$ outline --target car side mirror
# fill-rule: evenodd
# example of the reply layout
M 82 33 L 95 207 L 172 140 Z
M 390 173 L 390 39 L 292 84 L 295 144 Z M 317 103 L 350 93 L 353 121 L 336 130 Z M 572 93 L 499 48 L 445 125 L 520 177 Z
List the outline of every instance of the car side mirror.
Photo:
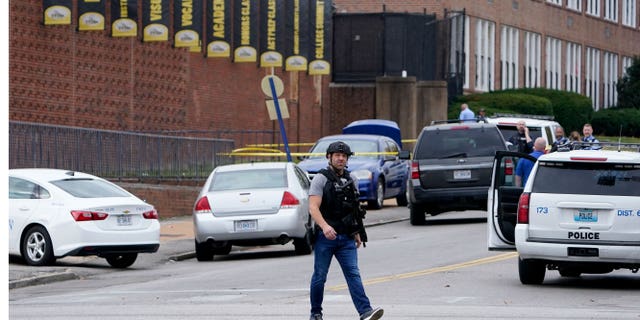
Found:
M 409 160 L 410 158 L 410 151 L 406 150 L 401 150 L 403 151 L 399 151 L 398 155 L 399 159 L 404 160 Z
M 508 151 L 516 151 L 518 150 L 517 145 L 514 145 L 514 144 L 510 142 L 506 142 L 506 144 Z

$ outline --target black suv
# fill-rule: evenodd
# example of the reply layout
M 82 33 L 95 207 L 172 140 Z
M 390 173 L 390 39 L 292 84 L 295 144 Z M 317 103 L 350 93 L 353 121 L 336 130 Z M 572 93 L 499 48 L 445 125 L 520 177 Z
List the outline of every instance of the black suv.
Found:
M 486 210 L 487 204 L 488 190 L 491 183 L 491 177 L 495 152 L 501 150 L 508 150 L 507 144 L 495 124 L 483 123 L 446 123 L 424 127 L 417 139 L 411 164 L 411 174 L 407 189 L 409 194 L 410 221 L 412 225 L 421 225 L 425 223 L 425 213 L 433 215 L 449 211 L 476 210 Z

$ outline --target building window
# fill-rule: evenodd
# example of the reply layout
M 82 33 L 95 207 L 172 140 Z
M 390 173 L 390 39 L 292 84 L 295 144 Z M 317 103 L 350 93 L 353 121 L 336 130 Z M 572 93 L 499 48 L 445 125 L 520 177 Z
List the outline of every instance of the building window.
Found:
M 547 3 L 553 4 L 561 6 L 562 4 L 562 0 L 546 0 Z
M 627 75 L 628 77 L 629 73 L 627 71 L 627 70 L 633 63 L 633 58 L 629 57 L 622 57 L 622 68 L 624 75 Z
M 450 32 L 451 36 L 449 64 L 449 71 L 451 76 L 455 77 L 457 85 L 461 80 L 464 84 L 467 82 L 466 69 L 467 62 L 466 61 L 467 52 L 464 45 L 466 36 L 465 25 L 466 20 L 464 15 L 460 14 L 451 18 L 450 23 L 451 28 Z
M 604 18 L 607 20 L 617 22 L 618 20 L 618 0 L 605 0 L 604 14 Z
M 622 21 L 623 25 L 624 25 L 635 28 L 637 24 L 636 5 L 636 0 L 622 0 Z
M 561 47 L 562 41 L 558 39 L 547 37 L 546 46 L 546 87 L 550 89 L 555 89 L 560 90 L 561 88 L 560 82 L 561 72 Z
M 495 55 L 495 23 L 488 21 L 479 19 L 476 24 L 476 42 L 475 63 L 476 69 L 475 80 L 476 78 L 475 89 L 481 91 L 489 91 L 493 90 Z
M 600 1 L 602 0 L 586 0 L 586 13 L 590 15 L 599 17 L 600 15 Z
M 567 0 L 567 8 L 580 12 L 582 11 L 582 0 Z
M 540 42 L 541 36 L 538 34 L 529 32 L 525 32 L 525 52 L 524 75 L 525 77 L 524 86 L 528 88 L 538 87 L 540 83 L 540 59 L 541 53 Z
M 578 44 L 568 42 L 566 48 L 566 63 L 565 84 L 566 90 L 577 93 L 581 93 L 581 46 Z
M 616 88 L 618 77 L 618 55 L 610 52 L 605 52 L 603 55 L 603 68 L 604 102 L 603 106 L 606 108 L 617 105 L 617 92 Z
M 518 88 L 518 67 L 519 45 L 519 33 L 518 29 L 506 26 L 503 26 L 501 33 L 501 77 L 502 89 Z
M 600 110 L 600 94 L 599 90 L 600 80 L 600 52 L 598 49 L 590 48 L 586 48 L 585 57 L 585 93 L 587 97 L 591 98 L 592 102 L 592 106 L 595 111 Z

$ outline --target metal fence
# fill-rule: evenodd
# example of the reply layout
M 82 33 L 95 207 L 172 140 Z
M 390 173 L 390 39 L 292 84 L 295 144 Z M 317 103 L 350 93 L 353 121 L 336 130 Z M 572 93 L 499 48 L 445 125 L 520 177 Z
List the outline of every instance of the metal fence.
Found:
M 205 179 L 216 166 L 238 162 L 257 161 L 266 161 L 267 159 L 252 159 L 231 157 L 229 153 L 236 148 L 236 141 L 243 143 L 267 143 L 272 141 L 276 135 L 273 131 L 237 131 L 223 130 L 218 132 L 218 136 L 223 134 L 234 139 L 212 138 L 125 132 L 10 121 L 9 126 L 9 168 L 57 168 L 84 172 L 111 179 L 161 179 Z M 212 137 L 214 132 L 208 132 Z

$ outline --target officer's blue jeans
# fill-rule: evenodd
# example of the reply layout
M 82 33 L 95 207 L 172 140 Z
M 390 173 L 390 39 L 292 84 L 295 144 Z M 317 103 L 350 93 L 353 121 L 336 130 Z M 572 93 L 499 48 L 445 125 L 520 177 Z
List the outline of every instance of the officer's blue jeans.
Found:
M 357 249 L 355 244 L 355 240 L 347 235 L 339 234 L 335 240 L 330 240 L 326 238 L 322 232 L 318 232 L 314 250 L 314 270 L 311 281 L 310 290 L 311 314 L 321 314 L 326 279 L 333 256 L 335 256 L 340 265 L 348 287 L 354 305 L 359 315 L 371 310 L 370 302 L 365 293 L 358 266 Z

